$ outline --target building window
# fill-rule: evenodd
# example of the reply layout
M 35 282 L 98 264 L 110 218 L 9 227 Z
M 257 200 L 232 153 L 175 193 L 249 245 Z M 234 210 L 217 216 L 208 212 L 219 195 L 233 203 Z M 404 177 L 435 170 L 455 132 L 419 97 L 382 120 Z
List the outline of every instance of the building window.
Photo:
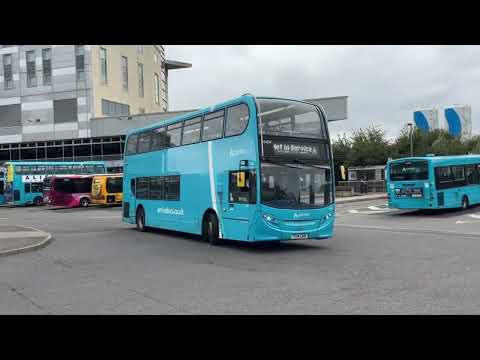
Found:
M 124 115 L 130 115 L 130 105 L 115 102 L 104 99 L 102 99 L 102 114 L 105 115 L 115 116 Z
M 54 123 L 78 122 L 77 114 L 78 110 L 77 99 L 73 98 L 74 99 L 53 100 L 53 107 Z
M 167 101 L 167 95 L 166 86 L 167 86 L 165 81 L 162 81 L 162 98 L 166 103 Z
M 105 48 L 100 48 L 100 60 L 101 76 L 101 80 L 103 84 L 107 84 L 108 83 L 107 70 L 107 52 Z
M 138 78 L 138 93 L 139 97 L 144 97 L 144 87 L 143 68 L 143 64 L 139 63 L 138 64 L 137 70 Z
M 137 45 L 137 51 L 138 55 L 143 55 L 144 53 L 144 46 L 142 45 Z
M 122 80 L 122 84 L 124 89 L 128 90 L 128 61 L 127 57 L 123 56 L 121 58 L 121 62 Z
M 85 65 L 84 61 L 85 57 L 84 46 L 82 45 L 75 45 L 76 68 L 77 80 L 78 81 L 85 81 Z
M 45 48 L 47 49 L 42 49 L 42 57 L 43 77 L 43 86 L 47 86 L 51 85 L 52 70 L 51 65 L 51 49 L 49 48 Z
M 159 57 L 157 52 L 155 50 L 154 53 L 154 63 L 157 64 L 159 63 Z
M 154 77 L 155 97 L 155 103 L 158 104 L 160 103 L 160 98 L 159 91 L 160 93 L 159 84 L 159 78 L 158 74 L 154 73 Z
M 3 55 L 3 60 L 4 80 L 4 90 L 13 89 L 13 81 L 12 60 L 12 55 L 10 54 L 7 54 Z
M 37 86 L 36 79 L 36 69 L 35 54 L 35 50 L 31 50 L 26 52 L 27 77 L 27 87 L 35 87 Z

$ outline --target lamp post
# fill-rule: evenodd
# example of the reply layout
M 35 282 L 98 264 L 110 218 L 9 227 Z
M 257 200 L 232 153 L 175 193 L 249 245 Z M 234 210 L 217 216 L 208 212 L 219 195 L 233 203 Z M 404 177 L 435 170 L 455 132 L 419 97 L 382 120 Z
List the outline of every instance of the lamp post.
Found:
M 411 149 L 410 153 L 411 155 L 409 156 L 413 157 L 413 123 L 408 122 L 410 123 L 407 124 L 410 129 L 410 151 Z

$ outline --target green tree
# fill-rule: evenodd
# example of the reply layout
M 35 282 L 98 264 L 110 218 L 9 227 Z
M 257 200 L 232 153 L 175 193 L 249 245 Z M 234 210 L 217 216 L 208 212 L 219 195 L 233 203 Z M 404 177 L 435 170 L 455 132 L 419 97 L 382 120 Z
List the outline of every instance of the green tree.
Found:
M 386 132 L 379 127 L 372 126 L 366 129 L 361 128 L 353 133 L 351 141 L 351 150 L 348 157 L 349 163 L 350 165 L 361 166 L 385 164 L 391 152 L 390 145 L 386 138 Z

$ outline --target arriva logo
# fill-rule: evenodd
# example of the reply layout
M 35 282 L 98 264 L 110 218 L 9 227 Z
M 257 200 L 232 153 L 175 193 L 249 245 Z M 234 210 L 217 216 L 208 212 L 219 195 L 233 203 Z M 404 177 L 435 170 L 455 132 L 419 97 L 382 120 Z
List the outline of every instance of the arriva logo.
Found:
M 294 219 L 304 217 L 309 217 L 310 215 L 310 213 L 294 213 L 293 216 Z
M 232 157 L 246 154 L 247 152 L 247 150 L 245 149 L 230 149 L 229 153 L 230 157 Z

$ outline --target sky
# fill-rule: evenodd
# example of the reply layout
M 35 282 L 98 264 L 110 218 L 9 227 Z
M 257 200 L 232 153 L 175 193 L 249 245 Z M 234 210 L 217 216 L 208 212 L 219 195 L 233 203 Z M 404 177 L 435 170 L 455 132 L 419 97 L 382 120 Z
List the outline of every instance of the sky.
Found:
M 259 95 L 301 99 L 340 96 L 348 96 L 348 120 L 328 123 L 333 140 L 337 135 L 373 125 L 383 127 L 387 132 L 387 137 L 393 139 L 407 122 L 413 121 L 413 111 L 418 108 L 436 107 L 439 112 L 440 127 L 444 127 L 443 108 L 453 104 L 467 104 L 471 106 L 473 134 L 480 134 L 480 120 L 475 119 L 476 109 L 480 109 L 480 46 L 431 46 L 417 45 L 401 46 L 397 45 L 347 46 L 343 45 L 289 46 L 260 46 L 220 45 L 214 46 L 198 45 L 192 46 L 166 45 L 166 54 L 168 59 L 192 63 L 192 68 L 169 71 L 169 106 L 171 111 L 193 109 L 207 106 L 248 93 Z

